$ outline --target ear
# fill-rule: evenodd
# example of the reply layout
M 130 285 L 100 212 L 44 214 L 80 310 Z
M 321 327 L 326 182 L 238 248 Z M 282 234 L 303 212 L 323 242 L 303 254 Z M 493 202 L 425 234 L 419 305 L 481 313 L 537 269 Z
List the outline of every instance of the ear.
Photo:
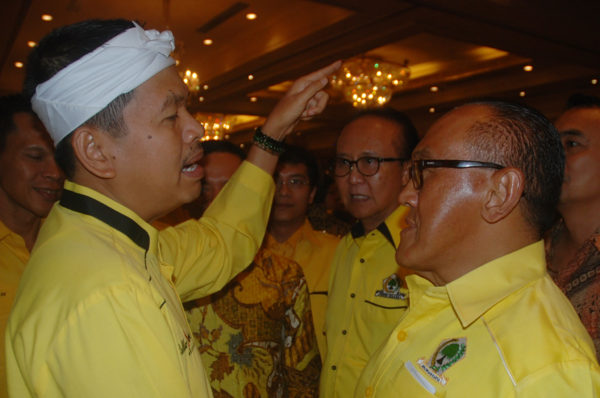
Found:
M 311 204 L 313 203 L 315 195 L 316 195 L 317 188 L 315 185 L 311 190 L 310 195 L 309 193 L 309 198 L 308 203 Z
M 107 179 L 114 178 L 116 173 L 109 151 L 111 137 L 107 134 L 101 132 L 93 127 L 83 126 L 74 131 L 72 141 L 72 143 L 75 155 L 83 167 L 90 173 L 100 178 Z
M 487 194 L 485 202 L 481 212 L 482 217 L 489 223 L 495 223 L 503 219 L 510 214 L 518 205 L 523 192 L 525 180 L 524 176 L 521 170 L 514 168 L 505 168 L 495 172 L 491 180 L 491 186 Z

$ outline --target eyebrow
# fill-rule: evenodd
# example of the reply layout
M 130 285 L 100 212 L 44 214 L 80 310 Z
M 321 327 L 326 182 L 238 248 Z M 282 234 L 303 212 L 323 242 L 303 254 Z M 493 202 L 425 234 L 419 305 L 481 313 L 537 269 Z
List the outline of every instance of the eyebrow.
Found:
M 163 103 L 161 108 L 161 112 L 164 112 L 168 107 L 172 105 L 176 105 L 178 106 L 182 104 L 183 103 L 185 103 L 186 97 L 181 95 L 176 94 L 173 92 L 169 92 L 169 94 L 166 99 Z
M 572 130 L 574 129 L 570 130 L 561 131 L 560 134 L 561 137 L 567 136 L 571 136 L 584 137 L 584 134 L 579 130 Z

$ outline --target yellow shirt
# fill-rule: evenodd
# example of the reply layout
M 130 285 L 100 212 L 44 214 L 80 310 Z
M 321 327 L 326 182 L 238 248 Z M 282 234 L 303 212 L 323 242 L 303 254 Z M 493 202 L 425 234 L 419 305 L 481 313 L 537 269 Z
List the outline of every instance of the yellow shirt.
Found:
M 543 242 L 539 241 L 481 266 L 445 286 L 434 286 L 426 280 L 415 275 L 407 277 L 410 294 L 410 307 L 405 316 L 370 360 L 360 379 L 354 397 L 437 397 L 454 398 L 475 397 L 479 398 L 526 397 L 598 397 L 600 393 L 600 369 L 596 361 L 592 341 L 569 302 L 552 281 L 546 272 Z
M 127 208 L 92 190 L 67 181 L 60 205 L 54 207 L 42 227 L 28 265 L 23 275 L 7 330 L 6 348 L 9 390 L 14 397 L 211 397 L 210 387 L 181 305 L 180 297 L 188 300 L 214 293 L 251 261 L 263 238 L 274 188 L 272 178 L 257 167 L 245 162 L 204 217 L 159 232 Z
M 323 398 L 339 397 L 344 398 L 352 396 L 358 377 L 372 354 L 389 334 L 407 308 L 406 291 L 403 278 L 407 272 L 396 264 L 395 251 L 400 238 L 400 233 L 407 207 L 399 207 L 377 229 L 365 234 L 355 226 L 351 232 L 344 237 L 338 246 L 332 265 L 329 286 L 329 298 L 325 324 L 327 352 L 322 371 L 320 385 L 320 393 Z
M 310 294 L 310 301 L 317 341 L 322 361 L 325 355 L 325 337 L 324 332 L 325 314 L 328 297 L 328 286 L 330 266 L 337 246 L 340 240 L 339 238 L 323 231 L 314 230 L 309 221 L 305 220 L 304 224 L 286 241 L 282 243 L 277 242 L 274 237 L 268 234 L 263 246 L 280 255 L 292 259 L 300 265 L 306 278 Z
M 29 252 L 22 237 L 9 229 L 0 220 L 0 324 L 2 341 L 0 339 L 0 398 L 7 397 L 5 353 L 4 347 L 4 338 L 5 330 L 8 318 L 16 293 L 19 281 L 29 258 Z

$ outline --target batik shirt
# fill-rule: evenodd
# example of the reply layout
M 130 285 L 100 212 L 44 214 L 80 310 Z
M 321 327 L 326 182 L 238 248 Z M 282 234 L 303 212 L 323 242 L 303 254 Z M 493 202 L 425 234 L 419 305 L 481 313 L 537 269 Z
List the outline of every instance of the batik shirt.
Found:
M 307 284 L 301 268 L 296 262 L 262 248 L 250 266 L 219 292 L 206 299 L 186 303 L 187 316 L 197 342 L 197 346 L 206 367 L 214 397 L 264 398 L 271 397 L 315 397 L 317 393 L 320 362 L 314 332 Z
M 598 358 L 600 358 L 600 229 L 596 230 L 577 251 L 574 256 L 563 269 L 557 270 L 552 265 L 552 258 L 553 248 L 564 228 L 564 224 L 561 220 L 552 230 L 546 245 L 546 253 L 550 274 L 556 283 L 570 300 L 594 342 Z

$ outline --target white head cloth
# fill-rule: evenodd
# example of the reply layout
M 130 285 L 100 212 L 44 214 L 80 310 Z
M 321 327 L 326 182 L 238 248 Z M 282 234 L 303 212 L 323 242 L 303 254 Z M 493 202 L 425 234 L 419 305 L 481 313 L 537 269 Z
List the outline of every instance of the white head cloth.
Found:
M 174 37 L 170 31 L 145 30 L 135 23 L 135 27 L 130 28 L 61 70 L 48 80 L 37 86 L 32 101 L 33 109 L 47 128 L 56 145 L 65 137 L 105 107 L 118 96 L 134 89 L 168 66 L 175 63 L 169 55 L 174 48 Z

